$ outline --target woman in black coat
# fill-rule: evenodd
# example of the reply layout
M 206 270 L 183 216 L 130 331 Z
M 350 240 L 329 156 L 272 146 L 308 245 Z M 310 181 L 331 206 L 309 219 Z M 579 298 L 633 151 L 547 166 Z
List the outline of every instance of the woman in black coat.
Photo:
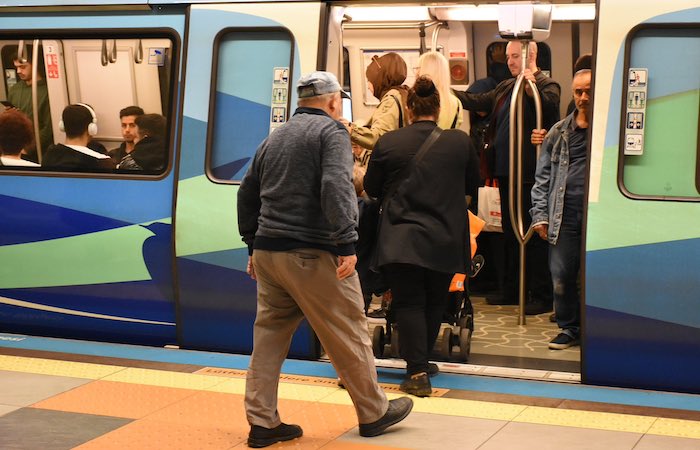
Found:
M 401 390 L 419 396 L 431 395 L 429 355 L 437 338 L 444 310 L 447 306 L 449 285 L 454 273 L 464 273 L 470 261 L 466 195 L 475 197 L 479 183 L 479 166 L 476 153 L 468 135 L 460 130 L 444 130 L 419 161 L 406 174 L 402 171 L 412 160 L 428 137 L 437 126 L 436 121 L 439 114 L 439 94 L 429 77 L 422 76 L 417 79 L 408 96 L 409 115 L 412 122 L 410 126 L 385 134 L 378 140 L 368 166 L 364 182 L 365 191 L 382 202 L 383 208 L 375 266 L 380 267 L 393 294 L 392 308 L 399 330 L 399 345 L 402 357 L 407 363 L 407 378 L 401 385 Z M 394 183 L 400 183 L 389 200 L 385 198 Z

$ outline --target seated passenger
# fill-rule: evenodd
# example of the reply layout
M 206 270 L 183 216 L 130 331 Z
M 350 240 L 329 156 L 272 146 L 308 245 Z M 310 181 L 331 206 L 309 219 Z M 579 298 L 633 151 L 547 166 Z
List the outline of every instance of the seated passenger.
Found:
M 136 126 L 135 121 L 137 117 L 144 114 L 144 110 L 137 106 L 129 106 L 124 108 L 119 112 L 121 127 L 121 133 L 124 141 L 119 146 L 108 151 L 109 154 L 117 164 L 129 153 L 133 151 L 135 144 L 134 140 L 137 136 L 136 131 Z
M 157 114 L 145 114 L 135 118 L 137 136 L 134 140 L 134 149 L 123 157 L 117 167 L 121 170 L 159 172 L 165 168 L 166 164 L 166 143 L 165 138 L 167 121 L 164 116 Z
M 0 161 L 3 166 L 39 167 L 39 164 L 21 158 L 21 156 L 25 149 L 29 147 L 33 141 L 33 127 L 31 122 L 22 111 L 11 109 L 0 114 Z
M 80 103 L 69 105 L 64 108 L 59 128 L 66 133 L 65 144 L 52 145 L 47 151 L 42 165 L 47 168 L 62 170 L 87 171 L 102 171 L 114 168 L 114 164 L 109 156 L 88 148 L 91 137 L 97 134 L 97 121 L 95 112 L 89 105 Z

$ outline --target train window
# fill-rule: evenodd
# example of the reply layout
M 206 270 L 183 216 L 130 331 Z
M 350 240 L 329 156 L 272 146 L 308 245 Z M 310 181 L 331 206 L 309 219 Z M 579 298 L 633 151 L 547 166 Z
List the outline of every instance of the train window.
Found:
M 293 37 L 288 30 L 280 28 L 260 28 L 256 29 L 226 29 L 219 33 L 215 42 L 213 74 L 215 78 L 211 85 L 216 87 L 212 92 L 208 137 L 207 170 L 208 176 L 214 181 L 228 183 L 238 183 L 243 177 L 258 146 L 274 128 L 284 123 L 291 114 L 290 107 L 293 85 L 291 85 Z
M 503 41 L 498 41 L 490 43 L 486 49 L 487 75 L 498 80 L 502 80 L 511 76 L 507 66 L 506 50 L 507 42 Z M 543 42 L 537 42 L 538 50 L 537 65 L 546 75 L 551 77 L 551 50 L 547 44 Z
M 0 142 L 3 172 L 20 170 L 24 171 L 119 176 L 162 175 L 170 165 L 170 123 L 165 116 L 172 116 L 171 106 L 174 93 L 176 39 L 166 30 L 151 30 L 141 35 L 111 32 L 87 38 L 77 35 L 48 35 L 32 36 L 0 35 L 0 60 L 3 70 L 3 81 L 0 85 L 0 98 L 6 110 L 0 116 Z M 131 107 L 125 127 L 119 113 L 127 107 Z
M 688 201 L 700 201 L 700 77 L 700 28 L 681 25 L 649 25 L 634 30 L 627 38 L 622 93 L 620 135 L 620 164 L 618 174 L 618 182 L 623 193 L 631 198 Z

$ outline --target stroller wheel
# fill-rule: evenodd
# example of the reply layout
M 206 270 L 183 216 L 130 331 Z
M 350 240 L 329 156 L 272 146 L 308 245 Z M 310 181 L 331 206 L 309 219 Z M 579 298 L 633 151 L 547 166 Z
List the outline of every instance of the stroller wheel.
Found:
M 451 328 L 445 328 L 442 333 L 442 337 L 440 351 L 441 356 L 446 360 L 450 359 L 452 352 L 452 335 L 453 333 Z
M 461 328 L 459 336 L 459 357 L 460 361 L 465 362 L 469 359 L 471 343 L 472 329 L 466 328 Z
M 399 349 L 399 335 L 398 328 L 395 324 L 391 326 L 392 328 L 390 344 L 391 350 L 391 356 L 394 358 L 400 358 Z
M 376 326 L 373 328 L 372 339 L 372 345 L 373 353 L 376 358 L 382 358 L 384 353 L 384 339 L 385 335 L 383 326 Z

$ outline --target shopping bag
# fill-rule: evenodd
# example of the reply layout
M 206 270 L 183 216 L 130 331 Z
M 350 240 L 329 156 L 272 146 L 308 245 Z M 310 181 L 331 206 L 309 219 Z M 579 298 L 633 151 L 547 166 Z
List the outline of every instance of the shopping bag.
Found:
M 499 190 L 497 187 L 485 186 L 478 188 L 478 212 L 477 216 L 486 222 L 482 231 L 493 232 L 502 232 L 501 210 L 501 206 Z

